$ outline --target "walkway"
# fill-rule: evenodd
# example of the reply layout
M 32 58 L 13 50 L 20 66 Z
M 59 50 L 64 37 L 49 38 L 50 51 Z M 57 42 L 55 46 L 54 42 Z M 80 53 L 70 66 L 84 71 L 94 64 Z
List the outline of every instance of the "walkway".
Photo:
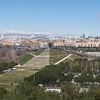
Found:
M 68 56 L 55 63 L 54 65 L 57 65 L 63 61 L 69 58 L 72 54 L 69 54 Z

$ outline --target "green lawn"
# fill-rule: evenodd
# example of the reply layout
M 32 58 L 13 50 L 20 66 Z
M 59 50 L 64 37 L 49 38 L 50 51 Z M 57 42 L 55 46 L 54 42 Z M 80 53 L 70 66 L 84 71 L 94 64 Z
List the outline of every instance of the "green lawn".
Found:
M 63 52 L 63 51 L 56 49 L 50 49 L 49 53 L 50 55 L 50 64 L 53 64 L 67 56 L 68 55 Z
M 22 67 L 12 71 L 0 74 L 0 86 L 2 86 L 6 88 L 7 90 L 7 88 L 10 89 L 11 85 L 8 84 L 12 84 L 14 82 L 16 84 L 22 82 L 23 82 L 23 81 L 25 77 L 29 77 L 31 75 L 35 73 L 41 69 L 40 67 L 42 66 L 40 65 L 37 63 L 37 67 L 34 66 L 30 67 Z M 25 54 L 21 57 L 20 62 L 22 64 L 26 63 L 28 61 L 34 57 L 34 56 L 29 53 L 30 54 L 26 53 L 28 54 Z M 39 60 L 41 65 L 41 59 L 43 58 L 40 59 L 39 57 L 38 63 L 39 62 Z M 8 86 L 7 85 L 5 86 L 6 85 L 1 85 L 2 83 L 6 84 L 7 82 Z M 45 63 L 42 62 L 44 65 L 45 67 Z M 44 56 L 46 52 L 45 50 L 44 54 Z
M 0 76 L 0 82 L 5 83 L 14 83 L 12 82 L 19 83 L 21 81 L 23 81 L 21 80 L 25 78 L 23 77 L 28 77 L 29 76 L 38 70 L 33 69 L 35 70 L 30 69 L 22 68 L 20 69 L 15 71 L 7 72 L 1 75 L 3 76 Z M 22 69 L 22 70 L 21 71 L 21 69 Z
M 26 69 L 24 68 L 24 70 L 21 71 L 11 71 L 11 72 L 6 72 L 6 73 L 2 74 L 2 76 L 0 76 L 0 83 L 4 83 L 4 85 L 3 84 L 2 85 L 0 84 L 0 87 L 3 87 L 9 91 L 11 91 L 12 90 L 12 86 L 11 85 L 13 82 L 14 84 L 19 84 L 20 82 L 23 82 L 23 81 L 25 77 L 28 77 L 33 74 L 39 70 L 35 70 L 35 69 L 33 70 L 32 69 Z M 5 85 L 6 84 L 6 85 Z
M 22 65 L 24 64 L 35 56 L 31 55 L 32 54 L 25 54 L 23 55 L 22 56 L 20 59 L 19 63 Z
M 23 68 L 18 68 L 18 70 L 16 70 L 8 72 L 1 74 L 0 75 L 0 82 L 5 83 L 12 83 L 14 81 L 16 84 L 18 82 L 19 84 L 19 81 L 23 81 L 21 80 L 25 78 L 23 77 L 28 77 L 29 76 L 35 72 L 38 71 L 38 67 L 37 69 L 33 67 L 28 67 L 30 68 L 26 67 L 21 67 Z M 22 56 L 20 59 L 20 61 L 19 61 L 21 65 L 25 64 L 25 63 L 34 57 L 34 56 L 29 53 L 23 55 Z M 39 54 L 43 51 L 41 50 L 33 52 L 36 54 Z
M 18 83 L 24 79 L 24 77 L 27 77 L 31 75 L 35 72 L 38 71 L 38 67 L 37 69 L 28 68 L 24 67 L 23 68 L 19 68 L 18 70 L 8 72 L 1 74 L 0 75 L 0 82 L 5 83 L 14 83 L 12 82 Z M 22 65 L 24 64 L 34 57 L 34 56 L 29 53 L 25 54 L 23 54 L 20 59 L 19 63 Z M 44 50 L 40 50 L 36 51 L 31 52 L 36 55 L 38 55 Z
M 22 65 L 29 61 L 31 59 L 34 57 L 34 55 L 38 55 L 43 52 L 44 49 L 36 50 L 32 52 L 32 54 L 28 53 L 27 54 L 23 54 L 21 57 L 19 61 L 19 63 Z M 33 55 L 32 55 L 33 54 Z

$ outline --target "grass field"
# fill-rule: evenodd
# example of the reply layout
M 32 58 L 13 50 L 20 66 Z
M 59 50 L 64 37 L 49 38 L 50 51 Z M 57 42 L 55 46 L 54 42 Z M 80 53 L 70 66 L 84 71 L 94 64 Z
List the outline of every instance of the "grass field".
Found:
M 18 70 L 17 70 L 5 73 L 0 76 L 0 82 L 5 83 L 14 83 L 12 82 L 18 83 L 22 81 L 23 77 L 28 77 L 29 76 L 35 72 L 36 72 L 35 68 L 34 70 L 30 69 L 32 70 L 29 69 L 21 68 Z
M 37 56 L 34 57 L 33 55 L 29 54 L 25 54 L 21 59 L 21 64 L 27 65 L 25 67 L 17 68 L 19 69 L 15 70 L 1 74 L 0 75 L 0 83 L 5 83 L 10 84 L 8 83 L 12 84 L 14 82 L 15 84 L 19 83 L 23 81 L 25 77 L 28 77 L 33 74 L 40 70 L 40 66 L 41 67 L 43 66 L 44 68 L 47 64 L 48 63 L 53 64 L 65 57 L 68 55 L 66 54 L 62 51 L 55 49 L 52 49 L 48 50 L 44 50 L 43 52 L 41 51 L 36 51 L 32 53 L 35 55 L 37 54 Z M 38 56 L 38 54 L 39 54 L 41 55 Z M 29 63 L 30 61 L 31 65 Z M 11 86 L 12 85 L 8 86 L 11 87 Z M 29 65 L 31 66 L 28 66 Z
M 0 84 L 1 87 L 3 87 L 9 91 L 12 89 L 12 88 L 11 84 L 15 83 L 13 84 L 20 84 L 18 83 L 23 82 L 24 78 L 29 76 L 33 74 L 39 70 L 34 70 L 36 69 L 32 70 L 33 69 L 29 70 L 31 69 L 26 70 L 25 68 L 23 69 L 18 70 L 5 73 L 0 76 L 0 83 L 4 83 L 2 84 Z
M 2 86 L 6 88 L 6 87 L 9 88 L 12 86 L 10 85 L 9 84 L 15 83 L 16 84 L 17 84 L 21 82 L 23 82 L 24 78 L 27 77 L 28 77 L 33 74 L 40 70 L 42 66 L 45 67 L 49 61 L 49 58 L 48 60 L 46 56 L 46 58 L 37 56 L 35 58 L 33 55 L 33 59 L 32 57 L 29 62 L 31 62 L 32 66 L 22 67 L 15 70 L 12 70 L 12 71 L 0 74 L 0 86 Z M 40 56 L 44 56 L 49 55 L 49 54 L 48 50 L 44 50 L 46 51 L 42 51 L 44 52 L 40 54 Z M 25 57 L 23 60 L 23 62 L 25 62 L 28 60 L 24 60 L 27 58 L 25 54 L 24 58 Z M 5 85 L 6 84 L 8 84 L 9 86 Z M 26 64 L 27 66 L 26 62 L 24 65 Z M 36 62 L 37 61 L 39 62 Z M 4 82 L 4 85 L 3 84 Z
M 20 59 L 19 62 L 21 65 L 24 65 L 26 62 L 28 62 L 29 60 L 32 59 L 35 55 L 39 55 L 41 52 L 43 52 L 43 49 L 40 49 L 40 50 L 36 50 L 32 52 L 32 54 L 31 53 L 27 53 L 21 56 L 21 57 Z M 32 55 L 33 54 L 33 55 Z
M 69 54 L 65 54 L 63 51 L 56 49 L 50 49 L 49 53 L 50 59 L 49 57 L 50 61 L 50 64 L 53 64 L 67 56 Z

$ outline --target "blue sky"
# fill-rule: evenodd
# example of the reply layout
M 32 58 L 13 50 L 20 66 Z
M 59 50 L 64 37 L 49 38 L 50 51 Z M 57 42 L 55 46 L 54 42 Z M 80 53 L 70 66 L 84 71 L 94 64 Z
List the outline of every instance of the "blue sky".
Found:
M 66 35 L 69 34 L 80 35 L 84 33 L 93 33 L 93 35 L 99 35 L 100 29 L 100 0 L 0 0 L 0 30 L 15 30 L 22 31 L 41 32 L 51 32 L 66 33 Z

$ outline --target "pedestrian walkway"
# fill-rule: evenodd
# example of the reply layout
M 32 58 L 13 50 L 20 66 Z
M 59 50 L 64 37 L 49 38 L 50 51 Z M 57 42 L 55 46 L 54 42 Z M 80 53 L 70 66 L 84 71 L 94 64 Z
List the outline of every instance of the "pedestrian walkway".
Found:
M 57 65 L 63 61 L 69 58 L 72 54 L 69 54 L 68 56 L 55 63 L 54 65 Z

